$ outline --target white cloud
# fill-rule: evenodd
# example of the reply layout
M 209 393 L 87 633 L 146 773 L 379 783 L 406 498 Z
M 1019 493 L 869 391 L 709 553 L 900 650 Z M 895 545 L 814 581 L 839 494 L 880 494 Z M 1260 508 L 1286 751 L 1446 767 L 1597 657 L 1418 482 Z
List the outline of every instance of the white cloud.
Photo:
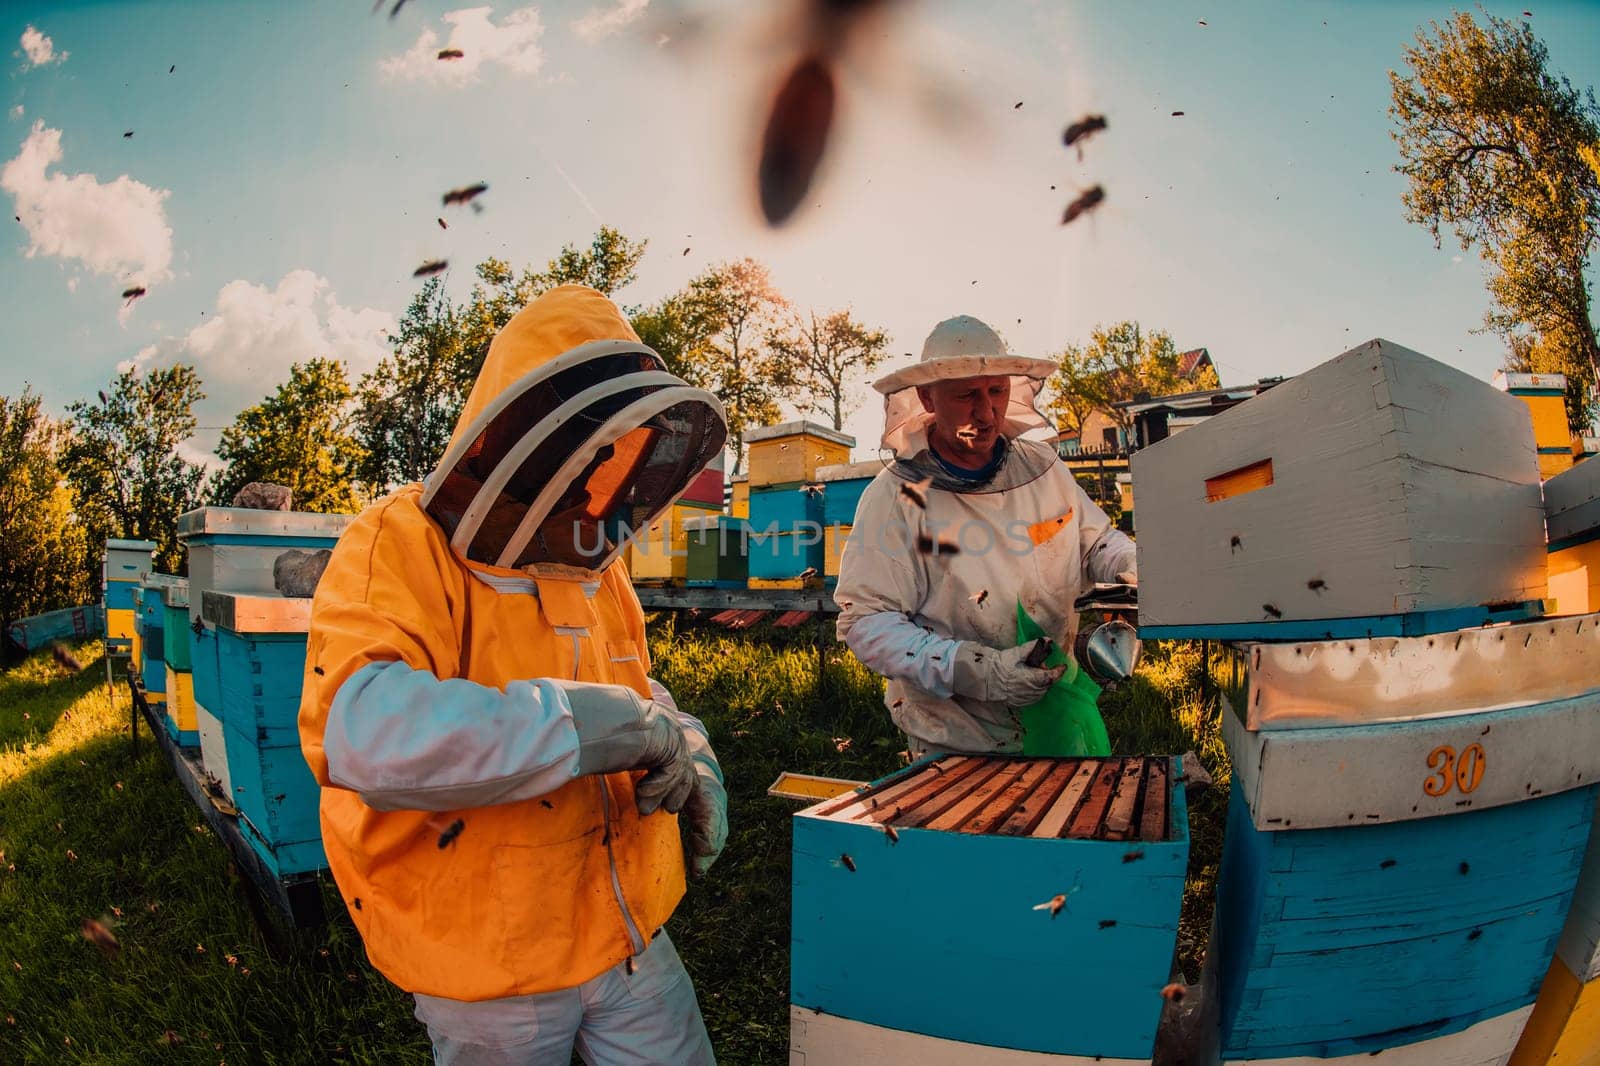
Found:
M 407 80 L 416 80 L 458 87 L 475 81 L 485 67 L 495 63 L 515 74 L 530 75 L 537 73 L 543 64 L 544 54 L 539 44 L 544 28 L 537 8 L 529 7 L 509 12 L 499 26 L 491 20 L 491 7 L 452 10 L 441 17 L 451 28 L 448 39 L 442 43 L 434 29 L 425 28 L 412 48 L 406 52 L 383 61 L 379 66 L 386 75 Z M 458 59 L 440 60 L 437 53 L 446 48 L 459 50 L 464 54 Z
M 58 53 L 54 51 L 53 41 L 30 24 L 25 29 L 20 38 L 20 44 L 31 66 L 38 67 L 54 63 L 63 63 L 68 57 L 69 53 L 65 51 Z
M 23 105 L 18 104 L 11 107 L 9 114 L 10 118 L 15 119 L 23 117 L 24 111 Z
M 195 409 L 203 429 L 192 439 L 197 454 L 208 453 L 220 442 L 221 426 L 229 424 L 240 410 L 259 402 L 288 379 L 292 364 L 320 356 L 344 360 L 352 383 L 389 353 L 386 335 L 397 325 L 392 313 L 374 308 L 353 309 L 339 303 L 329 281 L 306 268 L 288 272 L 273 288 L 243 280 L 230 281 L 219 291 L 213 311 L 186 335 L 143 348 L 125 366 L 151 367 L 186 362 L 196 366 L 206 397 Z
M 70 175 L 47 172 L 62 160 L 61 133 L 36 120 L 18 155 L 0 167 L 0 188 L 12 196 L 15 211 L 31 240 L 26 256 L 44 255 L 77 260 L 93 272 L 114 276 L 122 287 L 148 284 L 168 278 L 172 255 L 172 233 L 162 206 L 171 191 L 155 189 L 123 175 L 106 184 L 86 173 Z
M 620 0 L 609 10 L 592 9 L 573 22 L 573 29 L 580 38 L 591 42 L 619 32 L 642 17 L 648 6 L 649 0 Z

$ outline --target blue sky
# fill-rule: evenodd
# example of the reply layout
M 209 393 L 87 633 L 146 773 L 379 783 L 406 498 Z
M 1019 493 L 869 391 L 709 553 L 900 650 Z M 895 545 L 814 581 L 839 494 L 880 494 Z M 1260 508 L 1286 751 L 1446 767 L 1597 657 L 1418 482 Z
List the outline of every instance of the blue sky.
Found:
M 7 321 L 0 394 L 33 384 L 54 411 L 102 386 L 123 362 L 195 361 L 208 387 L 195 451 L 211 447 L 218 428 L 284 378 L 292 360 L 332 353 L 365 370 L 384 353 L 382 334 L 415 289 L 410 270 L 427 258 L 449 258 L 451 290 L 466 295 L 472 264 L 487 255 L 540 264 L 566 242 L 586 243 L 601 221 L 651 243 L 637 282 L 617 295 L 626 304 L 654 301 L 715 261 L 751 254 L 769 265 L 780 289 L 801 307 L 842 308 L 890 331 L 894 353 L 914 352 L 937 320 L 965 312 L 991 321 L 1019 351 L 1046 355 L 1122 317 L 1169 330 L 1181 347 L 1208 346 L 1227 384 L 1304 370 L 1371 336 L 1386 336 L 1487 379 L 1501 360 L 1499 343 L 1474 331 L 1487 307 L 1478 259 L 1402 221 L 1385 77 L 1420 24 L 1449 14 L 1450 5 L 1382 2 L 1120 4 L 901 2 L 844 57 L 839 125 L 825 168 L 792 226 L 769 231 L 753 210 L 754 147 L 765 93 L 793 54 L 793 6 L 624 0 L 466 5 L 410 0 L 396 18 L 372 15 L 367 0 L 182 3 L 126 1 L 1 7 L 0 195 L 23 217 L 0 248 L 0 307 Z M 1568 2 L 1530 8 L 1556 69 L 1581 87 L 1600 83 L 1600 5 Z M 1089 111 L 1106 113 L 1111 125 L 1078 155 L 1059 143 L 1063 125 Z M 1058 220 L 1072 194 L 1097 182 L 1108 191 L 1103 207 L 1066 228 Z M 439 206 L 444 189 L 487 180 L 483 213 Z M 881 407 L 865 401 L 847 425 L 869 447 L 881 428 Z M 150 293 L 128 309 L 119 295 L 133 279 Z M 450 65 L 430 57 L 451 43 L 471 57 Z M 1521 18 L 1521 5 L 1485 4 L 1494 13 Z

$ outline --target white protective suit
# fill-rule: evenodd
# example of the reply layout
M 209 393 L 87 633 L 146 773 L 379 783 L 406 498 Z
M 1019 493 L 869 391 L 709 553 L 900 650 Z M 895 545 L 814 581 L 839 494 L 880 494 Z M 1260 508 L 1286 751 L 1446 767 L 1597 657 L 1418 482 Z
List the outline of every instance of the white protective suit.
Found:
M 994 332 L 977 320 L 964 317 L 943 322 L 930 337 L 921 361 L 874 384 L 886 397 L 885 445 L 897 458 L 864 490 L 843 555 L 835 599 L 840 608 L 838 635 L 864 663 L 888 679 L 886 702 L 894 721 L 909 736 L 914 757 L 929 751 L 1020 752 L 1021 725 L 1013 708 L 952 693 L 957 645 L 965 640 L 1000 650 L 1017 646 L 1017 603 L 1060 645 L 1070 648 L 1078 626 L 1073 603 L 1095 582 L 1114 582 L 1136 571 L 1134 545 L 1081 489 L 1051 444 L 1018 436 L 1048 425 L 1033 401 L 1053 362 L 1012 356 Z M 1005 457 L 989 481 L 974 485 L 949 475 L 930 454 L 927 433 L 933 415 L 923 411 L 914 386 L 934 381 L 1011 373 L 1011 401 L 1003 427 Z M 958 553 L 950 554 L 940 544 L 955 544 Z M 931 476 L 931 488 L 917 488 Z

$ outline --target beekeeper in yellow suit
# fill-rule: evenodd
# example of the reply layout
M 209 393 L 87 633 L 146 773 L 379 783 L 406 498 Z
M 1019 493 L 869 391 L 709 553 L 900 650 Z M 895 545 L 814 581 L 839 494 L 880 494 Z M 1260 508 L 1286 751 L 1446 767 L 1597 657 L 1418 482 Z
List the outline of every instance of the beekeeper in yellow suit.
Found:
M 300 727 L 305 756 L 322 787 L 322 831 L 328 862 L 374 966 L 414 997 L 440 1063 L 568 1064 L 573 1049 L 595 1064 L 699 1064 L 715 1062 L 691 983 L 663 927 L 684 892 L 686 866 L 678 819 L 686 819 L 693 866 L 706 870 L 726 840 L 723 777 L 700 722 L 676 710 L 671 695 L 650 677 L 642 612 L 624 568 L 613 563 L 627 530 L 648 526 L 722 449 L 727 430 L 719 401 L 671 375 L 611 302 L 593 289 L 563 285 L 532 302 L 498 333 L 437 470 L 366 509 L 340 539 L 314 598 Z
M 974 317 L 960 316 L 940 323 L 925 341 L 920 361 L 873 383 L 885 397 L 886 426 L 881 445 L 896 457 L 863 492 L 841 560 L 835 600 L 840 608 L 838 635 L 866 665 L 887 678 L 886 703 L 916 757 L 933 752 L 1021 752 L 1023 731 L 1017 711 L 1038 701 L 1064 669 L 1028 666 L 1029 644 L 1017 645 L 1017 604 L 1061 646 L 1070 649 L 1078 624 L 1073 602 L 1095 582 L 1136 581 L 1135 546 L 1081 489 L 1051 443 L 1020 436 L 1049 425 L 1034 403 L 1044 380 L 1058 368 L 1051 360 L 1014 356 L 994 330 Z

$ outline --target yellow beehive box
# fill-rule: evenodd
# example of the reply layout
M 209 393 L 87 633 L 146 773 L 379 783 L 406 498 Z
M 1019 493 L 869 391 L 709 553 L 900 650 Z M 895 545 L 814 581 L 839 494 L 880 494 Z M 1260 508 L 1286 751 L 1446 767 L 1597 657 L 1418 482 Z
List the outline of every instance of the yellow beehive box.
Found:
M 1533 1012 L 1509 1062 L 1509 1066 L 1600 1066 L 1600 979 L 1581 984 L 1559 957 L 1554 960 L 1543 984 Z
M 818 589 L 822 584 L 822 575 L 815 575 L 808 578 L 795 577 L 791 578 L 749 578 L 748 587 L 752 589 L 792 590 Z
M 731 479 L 731 487 L 730 516 L 740 518 L 749 519 L 750 480 L 748 474 L 740 474 Z
M 686 525 L 689 521 L 717 512 L 703 505 L 676 503 L 630 544 L 628 556 L 628 571 L 635 581 L 683 583 L 687 575 L 687 543 Z
M 108 608 L 106 610 L 107 637 L 111 639 L 133 641 L 136 637 L 136 629 L 134 621 L 135 611 L 131 608 Z
M 1566 376 L 1559 374 L 1509 373 L 1501 370 L 1492 381 L 1495 386 L 1521 399 L 1528 407 L 1533 427 L 1541 479 L 1548 479 L 1571 468 L 1574 462 L 1572 438 L 1565 410 Z
M 169 665 L 166 669 L 166 680 L 167 698 L 166 713 L 169 723 L 169 730 L 180 743 L 190 746 L 197 746 L 199 742 L 198 729 L 198 719 L 194 700 L 192 672 L 176 671 Z
M 1563 615 L 1590 613 L 1600 609 L 1600 460 L 1585 459 L 1570 470 L 1545 482 L 1543 490 L 1549 553 L 1547 557 L 1549 594 L 1556 602 L 1556 612 Z
M 824 573 L 826 577 L 835 578 L 839 576 L 842 553 L 853 527 L 846 525 L 830 525 L 825 528 L 824 535 L 825 560 L 824 565 Z
M 855 437 L 806 421 L 796 421 L 749 430 L 743 438 L 749 447 L 748 471 L 749 475 L 748 487 L 757 488 L 793 482 L 813 480 L 820 467 L 850 462 L 850 451 L 855 445 Z

